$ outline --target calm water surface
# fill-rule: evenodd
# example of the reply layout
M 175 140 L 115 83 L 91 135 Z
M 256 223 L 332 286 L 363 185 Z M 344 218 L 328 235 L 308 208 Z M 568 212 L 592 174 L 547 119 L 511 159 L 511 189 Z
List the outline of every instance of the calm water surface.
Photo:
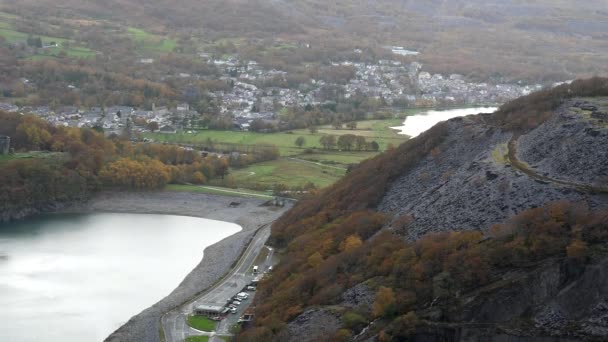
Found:
M 452 118 L 481 113 L 492 113 L 496 111 L 497 107 L 480 107 L 476 108 L 457 109 L 447 110 L 435 110 L 427 111 L 417 115 L 407 116 L 402 126 L 392 128 L 400 131 L 400 133 L 411 137 L 415 137 L 434 126 L 435 124 Z
M 169 294 L 200 261 L 204 248 L 240 230 L 239 225 L 197 218 L 165 215 L 109 214 L 57 215 L 0 226 L 0 342 L 41 341 L 63 341 L 68 342 L 101 341 L 132 316 Z

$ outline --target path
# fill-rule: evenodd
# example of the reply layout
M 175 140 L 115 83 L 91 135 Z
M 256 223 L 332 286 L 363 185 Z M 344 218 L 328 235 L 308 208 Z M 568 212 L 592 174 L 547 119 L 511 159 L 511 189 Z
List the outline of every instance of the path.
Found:
M 511 165 L 516 169 L 522 172 L 532 178 L 540 182 L 551 183 L 558 186 L 563 187 L 571 188 L 581 192 L 590 193 L 608 193 L 608 188 L 603 188 L 590 184 L 581 183 L 564 180 L 543 175 L 531 168 L 524 162 L 517 158 L 517 143 L 520 135 L 515 134 L 508 143 L 508 158 Z
M 294 161 L 312 164 L 324 167 L 331 168 L 344 171 L 348 170 L 346 168 L 329 165 L 317 162 L 310 161 L 292 157 L 286 157 L 286 159 L 294 160 Z
M 223 192 L 227 193 L 244 195 L 260 197 L 265 198 L 273 199 L 274 197 L 275 196 L 268 195 L 251 193 L 247 192 L 242 192 L 234 190 L 229 190 L 221 188 L 206 186 L 199 186 L 202 188 L 215 191 Z

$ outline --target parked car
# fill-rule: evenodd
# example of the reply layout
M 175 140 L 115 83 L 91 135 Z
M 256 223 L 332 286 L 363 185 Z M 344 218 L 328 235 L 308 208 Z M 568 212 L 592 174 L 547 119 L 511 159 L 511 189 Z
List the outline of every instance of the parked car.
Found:
M 247 286 L 246 290 L 249 291 L 255 291 L 256 289 L 256 287 L 252 286 Z
M 237 313 L 237 309 L 235 308 L 231 308 L 230 311 L 232 314 L 236 314 Z
M 231 303 L 237 306 L 241 304 L 241 302 L 236 300 Z

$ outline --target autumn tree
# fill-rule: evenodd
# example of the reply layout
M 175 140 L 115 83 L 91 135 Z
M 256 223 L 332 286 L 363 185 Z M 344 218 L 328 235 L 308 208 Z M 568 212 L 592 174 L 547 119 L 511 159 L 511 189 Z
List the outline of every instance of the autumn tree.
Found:
M 153 133 L 157 130 L 159 129 L 159 124 L 157 122 L 153 121 L 152 121 L 147 124 L 147 129 L 148 129 Z
M 390 316 L 394 313 L 396 300 L 395 295 L 393 289 L 385 286 L 380 286 L 373 304 L 372 311 L 373 316 L 377 318 L 382 317 Z
M 197 171 L 193 173 L 192 178 L 192 182 L 196 184 L 205 184 L 207 181 L 206 177 L 204 176 L 202 172 L 198 171 Z
M 345 252 L 349 252 L 358 248 L 362 245 L 363 242 L 359 236 L 355 234 L 349 236 L 344 240 L 340 246 L 340 250 Z
M 346 124 L 346 127 L 351 130 L 355 130 L 357 127 L 357 122 L 355 121 L 351 121 Z
M 318 266 L 323 262 L 323 258 L 321 254 L 317 251 L 308 257 L 307 262 L 308 266 L 309 266 L 312 268 L 314 268 Z

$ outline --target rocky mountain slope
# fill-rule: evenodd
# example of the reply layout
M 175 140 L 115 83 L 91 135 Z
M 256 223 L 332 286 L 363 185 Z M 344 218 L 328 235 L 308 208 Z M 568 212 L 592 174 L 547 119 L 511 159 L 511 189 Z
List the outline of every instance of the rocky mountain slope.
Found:
M 494 224 L 502 222 L 526 209 L 539 207 L 552 201 L 567 200 L 574 202 L 586 201 L 592 209 L 607 205 L 606 196 L 584 188 L 608 187 L 608 120 L 604 119 L 606 98 L 599 98 L 584 100 L 575 98 L 567 101 L 558 108 L 553 116 L 540 126 L 522 135 L 506 130 L 498 129 L 486 121 L 491 115 L 472 116 L 450 120 L 448 124 L 449 134 L 446 140 L 412 170 L 399 178 L 391 185 L 378 207 L 380 211 L 399 215 L 412 215 L 413 221 L 404 234 L 413 239 L 430 232 L 458 229 L 487 230 Z
M 271 340 L 284 341 L 552 341 L 605 340 L 608 336 L 608 290 L 606 273 L 608 260 L 608 79 L 595 78 L 548 90 L 506 104 L 495 114 L 458 118 L 439 124 L 426 133 L 381 156 L 361 164 L 333 187 L 298 204 L 274 224 L 271 242 L 285 254 L 270 279 L 262 283 L 256 299 L 257 321 L 238 337 L 243 341 Z

